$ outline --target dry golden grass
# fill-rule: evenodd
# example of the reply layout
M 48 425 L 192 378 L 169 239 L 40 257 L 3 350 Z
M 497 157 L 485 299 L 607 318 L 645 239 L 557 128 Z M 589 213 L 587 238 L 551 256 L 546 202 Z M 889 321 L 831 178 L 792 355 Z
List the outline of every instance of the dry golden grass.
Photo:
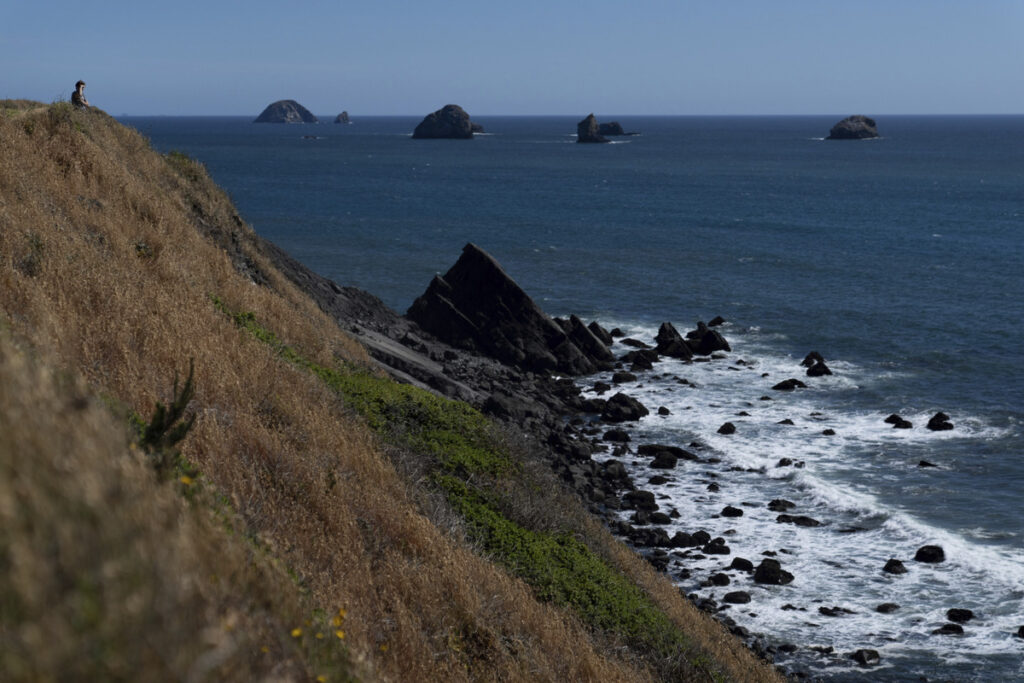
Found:
M 645 680 L 653 675 L 635 653 L 605 650 L 602 637 L 581 626 L 571 614 L 534 600 L 528 587 L 476 554 L 459 537 L 428 519 L 411 489 L 367 429 L 315 378 L 279 359 L 269 347 L 239 329 L 210 302 L 214 294 L 233 310 L 252 311 L 308 358 L 325 365 L 368 364 L 366 353 L 249 246 L 249 230 L 199 164 L 154 153 L 144 138 L 97 110 L 77 111 L 64 103 L 0 118 L 0 326 L 7 328 L 2 354 L 0 514 L 6 529 L 0 542 L 0 596 L 4 598 L 0 675 L 14 679 L 67 678 L 73 672 L 106 678 L 301 678 L 316 674 L 323 657 L 287 631 L 314 608 L 347 610 L 343 629 L 353 673 L 364 680 Z M 167 400 L 174 375 L 194 359 L 197 390 L 192 409 L 199 415 L 181 451 L 230 502 L 233 536 L 210 522 L 207 505 L 184 505 L 174 483 L 159 486 L 137 456 L 126 453 L 124 432 L 109 413 L 80 397 L 98 394 L 147 417 L 156 400 Z M 667 613 L 719 635 L 705 638 L 735 680 L 772 680 L 737 643 L 710 643 L 722 635 L 716 625 L 700 625 L 702 619 L 664 579 L 608 538 L 610 556 L 663 603 Z M 96 586 L 102 598 L 102 623 L 77 623 L 80 580 Z M 57 387 L 10 345 L 14 343 L 67 376 L 84 378 L 84 387 Z M 241 253 L 265 286 L 242 275 L 232 262 Z M 45 537 L 61 538 L 57 552 L 46 546 Z M 280 577 L 286 569 L 296 579 L 297 588 Z M 39 468 L 24 468 L 26 452 Z

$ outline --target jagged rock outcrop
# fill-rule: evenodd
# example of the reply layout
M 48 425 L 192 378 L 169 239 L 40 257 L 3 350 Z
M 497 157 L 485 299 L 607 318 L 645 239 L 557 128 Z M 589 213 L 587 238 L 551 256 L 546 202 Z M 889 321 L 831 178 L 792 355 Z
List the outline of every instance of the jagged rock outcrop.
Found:
M 253 123 L 319 123 L 318 118 L 295 100 L 287 99 L 277 101 L 267 106 L 259 116 L 255 119 Z
M 471 139 L 474 133 L 469 114 L 459 106 L 454 104 L 449 104 L 426 116 L 415 129 L 412 136 L 415 139 Z
M 484 133 L 485 131 L 484 127 L 480 124 L 476 122 L 471 122 L 471 129 L 474 134 L 480 133 Z
M 846 118 L 840 121 L 831 128 L 829 136 L 825 139 L 833 140 L 856 139 L 867 139 L 879 137 L 875 120 L 871 118 L 861 115 L 855 115 Z
M 407 313 L 407 317 L 438 338 L 458 348 L 481 352 L 512 366 L 536 372 L 559 372 L 575 375 L 593 373 L 600 369 L 609 369 L 614 358 L 604 344 L 574 315 L 570 320 L 568 333 L 542 310 L 504 271 L 492 257 L 474 244 L 467 244 L 458 260 L 444 276 L 435 276 L 423 295 L 416 299 Z
M 593 112 L 577 124 L 577 143 L 606 143 L 610 141 L 599 133 L 599 127 Z
M 350 124 L 351 122 L 347 111 L 342 111 L 336 118 L 334 122 L 336 124 Z

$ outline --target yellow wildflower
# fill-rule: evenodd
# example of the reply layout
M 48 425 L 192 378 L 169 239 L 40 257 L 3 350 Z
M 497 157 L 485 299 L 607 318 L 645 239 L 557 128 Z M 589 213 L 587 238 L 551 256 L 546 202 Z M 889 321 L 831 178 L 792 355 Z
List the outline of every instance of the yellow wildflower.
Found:
M 299 638 L 302 634 L 302 629 L 300 628 L 294 628 L 291 632 L 291 636 L 294 638 Z
M 182 484 L 189 485 L 193 483 L 193 479 L 190 477 L 186 475 L 182 475 L 179 479 L 179 480 Z
M 265 654 L 268 653 L 269 653 L 269 647 L 265 646 L 261 646 L 260 651 Z
M 319 683 L 326 683 L 327 679 L 328 678 L 324 675 L 321 675 L 317 676 L 316 681 Z
M 336 630 L 335 632 L 335 636 L 339 639 L 344 639 L 346 633 L 342 630 Z
M 382 653 L 386 653 L 387 652 L 389 648 L 387 643 L 382 643 L 379 648 Z
M 317 632 L 315 636 L 315 638 L 319 640 L 324 638 L 324 634 L 321 632 Z

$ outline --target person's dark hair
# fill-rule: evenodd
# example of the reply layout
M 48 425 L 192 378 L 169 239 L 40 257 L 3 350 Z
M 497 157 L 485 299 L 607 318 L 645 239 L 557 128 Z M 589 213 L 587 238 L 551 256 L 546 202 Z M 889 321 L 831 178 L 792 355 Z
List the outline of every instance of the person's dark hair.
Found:
M 85 82 L 81 80 L 80 80 L 76 82 L 75 87 L 77 88 L 81 86 L 85 86 Z

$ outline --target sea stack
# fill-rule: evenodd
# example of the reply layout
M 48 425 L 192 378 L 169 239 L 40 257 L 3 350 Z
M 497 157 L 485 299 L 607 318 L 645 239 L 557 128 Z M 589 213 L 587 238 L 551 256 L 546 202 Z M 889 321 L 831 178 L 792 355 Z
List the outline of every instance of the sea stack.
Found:
M 347 111 L 342 111 L 336 118 L 334 122 L 336 124 L 350 124 L 351 122 Z
M 473 126 L 469 114 L 459 106 L 454 104 L 449 104 L 426 116 L 415 129 L 412 136 L 415 139 L 473 139 Z
M 834 140 L 854 140 L 875 138 L 879 137 L 875 120 L 871 118 L 861 115 L 855 115 L 846 118 L 840 121 L 831 128 L 829 136 L 825 139 Z
M 599 127 L 593 112 L 577 124 L 577 143 L 606 143 L 610 141 L 599 133 Z
M 277 101 L 267 106 L 259 116 L 255 119 L 253 123 L 319 123 L 319 119 L 307 109 L 294 100 L 288 99 Z

